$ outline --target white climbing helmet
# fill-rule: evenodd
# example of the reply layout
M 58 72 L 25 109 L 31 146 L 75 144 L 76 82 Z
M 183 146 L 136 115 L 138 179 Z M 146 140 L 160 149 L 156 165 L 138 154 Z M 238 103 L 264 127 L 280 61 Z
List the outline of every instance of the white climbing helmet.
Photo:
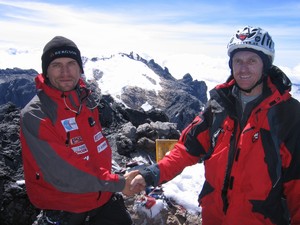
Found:
M 228 52 L 228 56 L 231 57 L 231 53 L 235 50 L 238 49 L 249 48 L 260 51 L 269 56 L 270 60 L 271 60 L 271 64 L 273 63 L 275 54 L 274 43 L 271 36 L 269 35 L 267 31 L 264 30 L 259 27 L 255 27 L 247 26 L 243 28 L 238 30 L 233 36 L 230 40 L 227 46 Z

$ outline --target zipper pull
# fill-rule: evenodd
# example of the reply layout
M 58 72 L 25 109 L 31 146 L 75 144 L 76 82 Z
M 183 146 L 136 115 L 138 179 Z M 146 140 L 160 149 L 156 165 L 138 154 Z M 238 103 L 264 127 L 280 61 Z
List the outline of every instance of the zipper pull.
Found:
M 70 141 L 70 132 L 67 132 L 67 137 L 65 143 L 66 147 L 69 147 Z

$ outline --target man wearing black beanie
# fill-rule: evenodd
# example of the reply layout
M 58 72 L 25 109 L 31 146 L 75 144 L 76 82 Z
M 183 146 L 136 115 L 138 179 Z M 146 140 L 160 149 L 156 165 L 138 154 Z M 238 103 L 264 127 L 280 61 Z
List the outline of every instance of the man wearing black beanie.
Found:
M 130 188 L 130 181 L 139 171 L 130 172 L 123 176 L 112 173 L 112 150 L 106 138 L 103 134 L 99 118 L 98 105 L 92 97 L 91 91 L 87 89 L 81 77 L 83 73 L 83 68 L 80 51 L 74 42 L 62 36 L 56 36 L 45 45 L 42 56 L 42 72 L 36 78 L 37 95 L 21 110 L 21 130 L 20 134 L 26 189 L 30 200 L 35 207 L 41 209 L 41 213 L 35 224 L 42 225 L 49 224 L 72 225 L 82 225 L 86 224 L 93 225 L 103 224 L 108 225 L 132 225 L 132 220 L 126 209 L 122 196 L 119 192 L 129 196 L 134 193 Z
M 47 70 L 50 63 L 57 58 L 65 57 L 75 59 L 77 62 L 80 68 L 82 73 L 84 73 L 83 68 L 81 56 L 80 52 L 76 44 L 72 41 L 64 37 L 60 36 L 56 36 L 50 41 L 46 44 L 43 50 L 42 61 L 42 71 L 44 75 L 47 75 Z

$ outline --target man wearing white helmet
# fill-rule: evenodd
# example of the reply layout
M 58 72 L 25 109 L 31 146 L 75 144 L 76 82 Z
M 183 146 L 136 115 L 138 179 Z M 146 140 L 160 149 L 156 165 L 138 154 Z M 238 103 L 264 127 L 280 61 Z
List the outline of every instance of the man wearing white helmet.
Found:
M 203 161 L 205 166 L 205 182 L 199 197 L 199 204 L 202 208 L 202 225 L 271 225 L 300 224 L 300 118 L 300 103 L 290 96 L 291 83 L 287 76 L 273 64 L 275 52 L 271 36 L 264 30 L 258 27 L 246 26 L 235 33 L 228 44 L 229 66 L 231 70 L 231 74 L 225 83 L 219 85 L 209 92 L 211 97 L 205 110 L 183 131 L 179 140 L 171 152 L 156 164 L 143 169 L 131 183 L 133 188 L 149 185 L 157 186 L 170 180 L 180 173 L 187 166 Z

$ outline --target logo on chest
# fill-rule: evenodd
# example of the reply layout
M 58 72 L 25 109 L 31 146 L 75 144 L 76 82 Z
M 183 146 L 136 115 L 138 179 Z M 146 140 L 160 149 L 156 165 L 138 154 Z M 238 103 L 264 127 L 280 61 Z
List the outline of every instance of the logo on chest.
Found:
M 96 142 L 102 139 L 103 137 L 103 135 L 101 131 L 99 132 L 98 133 L 94 135 L 94 141 Z
M 76 136 L 78 137 L 71 138 L 70 143 L 71 145 L 75 145 L 82 142 L 83 141 L 81 136 Z
M 85 144 L 82 145 L 74 147 L 72 147 L 72 149 L 75 153 L 79 154 L 83 154 L 88 152 L 88 150 Z
M 99 153 L 105 150 L 108 146 L 107 142 L 105 141 L 101 143 L 97 146 L 97 149 L 98 153 Z
M 71 117 L 73 118 L 64 119 L 66 120 L 61 120 L 61 122 L 66 132 L 72 131 L 74 130 L 78 130 L 78 126 L 76 122 L 75 117 Z

